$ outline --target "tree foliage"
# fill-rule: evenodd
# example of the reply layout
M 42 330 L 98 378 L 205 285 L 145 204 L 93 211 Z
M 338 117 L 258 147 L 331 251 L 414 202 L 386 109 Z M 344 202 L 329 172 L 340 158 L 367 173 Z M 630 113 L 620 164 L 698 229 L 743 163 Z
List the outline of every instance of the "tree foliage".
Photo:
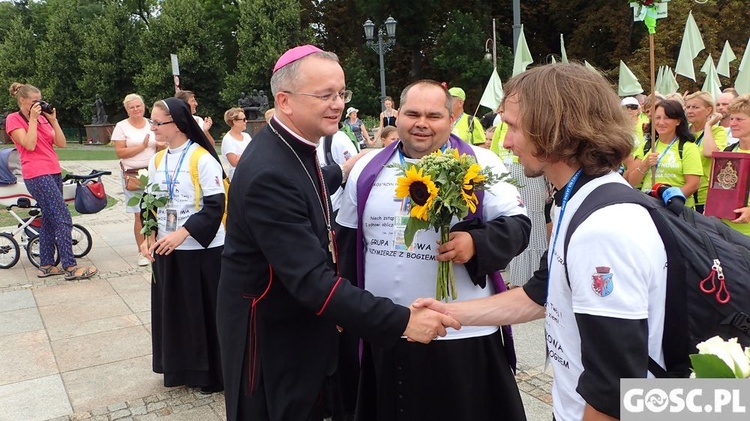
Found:
M 228 75 L 226 86 L 221 93 L 221 97 L 225 102 L 236 101 L 240 93 L 249 91 L 253 89 L 264 90 L 270 93 L 270 79 L 273 66 L 280 55 L 289 48 L 298 45 L 309 43 L 313 41 L 311 29 L 302 25 L 300 3 L 295 0 L 250 0 L 240 3 L 240 15 L 237 39 L 239 50 L 238 65 L 236 71 Z
M 492 71 L 491 64 L 483 59 L 486 39 L 491 38 L 492 20 L 497 21 L 498 73 L 505 82 L 512 71 L 513 21 L 512 1 L 468 0 L 425 0 L 408 2 L 400 0 L 327 0 L 323 1 L 269 0 L 17 0 L 0 3 L 0 85 L 5 93 L 12 81 L 32 83 L 41 89 L 44 97 L 56 106 L 64 126 L 87 124 L 90 119 L 95 94 L 101 96 L 113 123 L 125 116 L 120 100 L 130 92 L 140 93 L 148 103 L 175 94 L 169 54 L 178 54 L 182 87 L 197 92 L 200 114 L 214 116 L 216 131 L 226 130 L 220 117 L 226 109 L 235 105 L 240 92 L 264 89 L 270 98 L 270 71 L 281 53 L 292 46 L 311 43 L 338 54 L 347 76 L 347 86 L 355 92 L 352 105 L 360 109 L 360 117 L 375 116 L 380 112 L 379 57 L 366 43 L 362 24 L 369 18 L 380 28 L 390 15 L 398 21 L 394 47 L 384 55 L 386 94 L 396 98 L 407 84 L 425 77 L 460 86 L 467 91 L 467 110 L 474 110 Z M 617 81 L 619 60 L 625 61 L 645 89 L 649 89 L 649 36 L 643 24 L 633 21 L 628 0 L 537 0 L 520 2 L 525 34 L 535 65 L 560 59 L 560 34 L 564 35 L 568 57 L 574 61 L 589 61 L 613 81 Z M 747 0 L 710 0 L 705 4 L 675 0 L 669 2 L 669 17 L 659 20 L 655 37 L 655 66 L 675 65 L 687 16 L 691 9 L 707 47 L 694 61 L 697 83 L 678 75 L 682 90 L 698 90 L 706 77 L 699 71 L 709 54 L 717 62 L 725 41 L 729 41 L 738 59 L 730 65 L 732 78 L 721 77 L 723 86 L 731 86 L 747 43 Z M 8 94 L 0 96 L 0 113 L 17 105 Z

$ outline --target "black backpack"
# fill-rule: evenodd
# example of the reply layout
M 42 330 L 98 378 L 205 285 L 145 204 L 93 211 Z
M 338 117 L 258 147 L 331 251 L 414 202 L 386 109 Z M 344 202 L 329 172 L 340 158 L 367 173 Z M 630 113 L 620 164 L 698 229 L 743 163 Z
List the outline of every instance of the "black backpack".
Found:
M 696 344 L 718 334 L 725 339 L 736 337 L 743 346 L 750 346 L 750 255 L 750 238 L 727 226 L 717 218 L 704 216 L 687 207 L 678 199 L 665 204 L 663 200 L 651 197 L 624 184 L 610 183 L 599 186 L 590 193 L 573 216 L 567 230 L 564 245 L 566 263 L 568 245 L 572 234 L 581 223 L 596 210 L 611 205 L 625 203 L 639 204 L 647 209 L 664 243 L 668 264 L 665 317 L 662 344 L 666 368 L 661 367 L 649 357 L 649 371 L 657 377 L 687 377 L 690 373 L 689 355 L 697 353 Z

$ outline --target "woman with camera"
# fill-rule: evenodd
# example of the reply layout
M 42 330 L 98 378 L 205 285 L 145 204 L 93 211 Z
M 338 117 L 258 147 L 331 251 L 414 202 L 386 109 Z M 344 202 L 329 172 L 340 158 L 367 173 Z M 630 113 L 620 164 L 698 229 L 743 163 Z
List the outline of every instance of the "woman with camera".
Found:
M 57 120 L 56 111 L 51 105 L 41 100 L 40 90 L 30 84 L 13 83 L 10 87 L 10 94 L 17 100 L 19 111 L 8 116 L 6 122 L 6 131 L 13 140 L 19 152 L 25 185 L 41 209 L 44 215 L 40 232 L 40 267 L 37 276 L 41 278 L 58 275 L 64 275 L 66 280 L 86 279 L 96 274 L 97 270 L 94 266 L 84 267 L 77 266 L 72 247 L 72 218 L 63 198 L 62 189 L 61 167 L 54 146 L 66 147 L 66 139 Z M 54 265 L 55 246 L 60 256 L 63 269 Z
M 129 206 L 127 204 L 131 197 L 137 194 L 142 194 L 143 190 L 138 181 L 138 170 L 147 168 L 150 159 L 157 151 L 165 148 L 167 143 L 160 143 L 152 138 L 150 122 L 145 117 L 146 108 L 143 99 L 140 95 L 132 93 L 126 96 L 123 102 L 128 118 L 117 123 L 111 137 L 117 155 L 120 160 L 120 166 L 122 170 L 123 190 L 125 198 L 126 213 L 134 213 L 134 235 L 139 252 L 137 262 L 138 266 L 146 266 L 151 262 L 140 253 L 140 244 L 145 240 L 141 233 L 142 227 L 139 205 Z

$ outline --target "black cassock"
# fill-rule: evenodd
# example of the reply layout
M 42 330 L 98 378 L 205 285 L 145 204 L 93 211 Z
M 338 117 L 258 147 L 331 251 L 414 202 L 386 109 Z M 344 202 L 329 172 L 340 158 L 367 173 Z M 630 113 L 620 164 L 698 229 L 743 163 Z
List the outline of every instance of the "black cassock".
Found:
M 216 301 L 220 270 L 222 246 L 196 250 L 175 250 L 168 255 L 155 255 L 154 273 L 156 281 L 151 285 L 152 348 L 153 352 L 152 363 L 155 372 L 164 374 L 164 385 L 168 387 L 183 385 L 221 390 L 222 381 L 218 336 L 216 326 Z M 194 239 L 206 248 L 214 238 L 221 222 L 224 206 L 224 194 L 203 197 L 204 207 L 188 219 L 184 225 Z
M 374 297 L 337 275 L 337 268 L 332 259 L 321 199 L 330 200 L 322 191 L 313 145 L 306 144 L 284 129 L 275 118 L 259 132 L 244 152 L 236 168 L 229 196 L 227 230 L 218 295 L 218 326 L 224 376 L 227 420 L 320 420 L 319 407 L 324 380 L 336 370 L 338 351 L 338 325 L 369 340 L 383 344 L 395 343 L 404 331 L 409 320 L 409 310 L 387 299 Z M 341 180 L 340 170 L 334 166 L 326 169 L 324 176 L 331 192 Z

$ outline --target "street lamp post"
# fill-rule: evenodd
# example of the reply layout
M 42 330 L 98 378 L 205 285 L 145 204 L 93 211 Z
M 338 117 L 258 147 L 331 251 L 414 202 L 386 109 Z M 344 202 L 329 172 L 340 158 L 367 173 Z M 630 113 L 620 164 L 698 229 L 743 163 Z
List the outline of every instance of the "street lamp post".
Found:
M 496 45 L 497 47 L 496 37 L 496 33 L 495 20 L 493 17 L 492 22 L 492 38 L 486 40 L 485 45 L 485 50 L 486 52 L 484 57 L 487 62 L 491 60 L 493 64 L 493 68 L 497 69 L 497 52 Z M 489 44 L 492 43 L 492 52 L 490 55 L 489 48 Z
M 375 25 L 369 18 L 363 25 L 365 33 L 367 46 L 379 54 L 380 75 L 381 95 L 381 111 L 385 110 L 384 101 L 386 95 L 385 84 L 384 54 L 390 50 L 395 43 L 395 39 L 396 25 L 397 21 L 391 17 L 388 17 L 385 22 L 385 34 L 382 27 L 377 30 L 377 40 L 374 39 L 375 33 Z

